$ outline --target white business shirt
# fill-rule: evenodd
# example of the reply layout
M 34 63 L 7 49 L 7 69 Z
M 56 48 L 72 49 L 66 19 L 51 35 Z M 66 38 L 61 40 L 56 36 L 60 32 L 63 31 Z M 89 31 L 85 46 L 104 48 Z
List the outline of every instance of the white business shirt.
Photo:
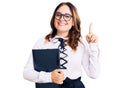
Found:
M 99 56 L 100 52 L 97 44 L 94 43 L 88 44 L 82 41 L 84 43 L 82 44 L 79 42 L 77 49 L 77 51 L 73 51 L 69 46 L 64 47 L 67 49 L 65 52 L 68 56 L 65 58 L 68 62 L 68 63 L 64 65 L 68 68 L 63 70 L 63 71 L 65 75 L 65 78 L 68 77 L 72 79 L 75 79 L 81 76 L 82 76 L 82 67 L 83 67 L 87 75 L 92 78 L 97 78 L 99 74 L 100 68 L 100 63 Z M 52 82 L 51 77 L 51 72 L 46 72 L 42 71 L 38 72 L 34 70 L 33 63 L 33 61 L 32 50 L 31 53 L 29 57 L 28 61 L 24 68 L 23 75 L 24 78 L 30 81 L 36 82 L 39 83 L 43 83 Z M 34 49 L 51 49 L 58 48 L 58 47 L 60 43 L 57 38 L 60 36 L 55 36 L 51 41 L 47 43 L 45 42 L 45 38 L 40 38 L 36 43 L 33 48 Z

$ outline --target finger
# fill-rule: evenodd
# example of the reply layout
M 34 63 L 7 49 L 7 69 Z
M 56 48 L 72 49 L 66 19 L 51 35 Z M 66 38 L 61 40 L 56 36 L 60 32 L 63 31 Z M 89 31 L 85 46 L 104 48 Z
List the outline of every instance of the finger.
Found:
M 61 72 L 63 70 L 59 69 L 54 70 L 57 72 Z
M 63 81 L 58 81 L 55 83 L 59 84 L 63 84 Z
M 88 34 L 86 37 L 87 42 L 89 43 L 90 42 L 90 38 Z
M 95 38 L 93 36 L 91 39 L 91 42 L 94 42 L 95 40 Z
M 56 72 L 60 74 L 63 74 L 63 71 L 60 69 L 56 69 Z
M 91 38 L 91 42 L 94 43 L 98 42 L 97 41 L 97 36 L 93 35 Z
M 92 32 L 92 23 L 90 23 L 89 28 L 89 34 L 93 33 Z
M 96 43 L 97 40 L 96 39 L 92 39 L 91 42 L 92 43 Z

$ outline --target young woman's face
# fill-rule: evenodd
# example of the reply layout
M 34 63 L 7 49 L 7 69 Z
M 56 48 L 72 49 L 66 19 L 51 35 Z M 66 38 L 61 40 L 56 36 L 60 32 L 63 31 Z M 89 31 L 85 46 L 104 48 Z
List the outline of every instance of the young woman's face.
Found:
M 58 35 L 62 33 L 67 33 L 66 36 L 73 25 L 72 16 L 72 14 L 68 6 L 66 5 L 64 5 L 62 6 L 56 11 L 54 24 L 56 29 L 57 29 L 57 33 Z

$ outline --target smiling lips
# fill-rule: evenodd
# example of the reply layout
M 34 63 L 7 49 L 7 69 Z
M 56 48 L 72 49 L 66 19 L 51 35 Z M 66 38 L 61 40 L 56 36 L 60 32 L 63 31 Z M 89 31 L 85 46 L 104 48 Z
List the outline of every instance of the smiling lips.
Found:
M 66 23 L 58 22 L 59 27 L 60 26 L 64 26 L 68 24 Z

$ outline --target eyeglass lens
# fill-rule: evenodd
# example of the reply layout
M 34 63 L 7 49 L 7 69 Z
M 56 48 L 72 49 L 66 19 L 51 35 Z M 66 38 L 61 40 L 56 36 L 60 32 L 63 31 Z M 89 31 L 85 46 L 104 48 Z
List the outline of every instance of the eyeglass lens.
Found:
M 72 17 L 73 16 L 67 13 L 65 14 L 61 14 L 60 12 L 56 12 L 55 17 L 58 21 L 59 20 L 63 17 L 64 20 L 69 21 L 70 21 L 70 20 Z

